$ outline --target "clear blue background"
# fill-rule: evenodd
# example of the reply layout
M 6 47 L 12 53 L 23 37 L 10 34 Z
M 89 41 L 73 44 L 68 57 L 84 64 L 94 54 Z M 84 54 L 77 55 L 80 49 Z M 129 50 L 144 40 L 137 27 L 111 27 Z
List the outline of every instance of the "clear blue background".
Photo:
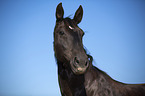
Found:
M 107 73 L 114 79 L 121 82 L 133 84 L 138 83 L 145 83 L 145 0 L 114 0 L 110 1 L 106 0 L 37 0 L 1 0 L 0 3 L 0 96 L 60 96 L 60 94 L 57 76 L 57 67 L 54 56 L 53 45 L 53 34 L 55 23 L 55 15 L 56 7 L 61 1 L 64 7 L 65 17 L 71 15 L 71 18 L 73 18 L 75 12 L 80 5 L 82 5 L 84 10 L 84 14 L 82 22 L 79 25 L 84 31 L 86 33 L 83 39 L 83 43 L 90 53 L 94 58 L 94 65 Z

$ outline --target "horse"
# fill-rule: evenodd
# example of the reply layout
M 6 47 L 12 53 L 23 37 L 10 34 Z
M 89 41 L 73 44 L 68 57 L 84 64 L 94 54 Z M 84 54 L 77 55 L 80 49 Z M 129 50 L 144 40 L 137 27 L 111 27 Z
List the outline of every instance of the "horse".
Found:
M 81 21 L 83 16 L 83 9 L 81 5 L 79 7 L 75 13 L 74 17 L 72 19 L 68 17 L 64 18 L 63 16 L 64 14 L 64 10 L 62 6 L 62 2 L 57 5 L 56 12 L 56 24 L 54 30 L 54 44 L 53 42 L 54 47 L 54 51 L 58 69 L 58 78 L 61 94 L 63 96 L 145 96 L 145 84 L 128 84 L 122 83 L 112 79 L 111 77 L 104 72 L 99 69 L 92 64 L 93 58 L 92 56 L 88 54 L 83 46 L 82 38 L 83 38 L 84 33 L 82 29 L 78 27 L 78 25 Z

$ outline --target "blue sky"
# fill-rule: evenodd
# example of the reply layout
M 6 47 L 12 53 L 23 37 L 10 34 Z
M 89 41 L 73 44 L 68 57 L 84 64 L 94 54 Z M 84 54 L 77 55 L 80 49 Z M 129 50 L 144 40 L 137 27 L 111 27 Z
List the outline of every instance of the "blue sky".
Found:
M 133 84 L 138 83 L 145 83 L 145 10 L 145 1 L 141 0 L 113 0 L 111 1 L 105 0 L 54 0 L 0 0 L 0 79 L 0 95 L 3 96 L 60 96 L 59 87 L 57 77 L 57 66 L 54 58 L 53 43 L 53 34 L 55 23 L 55 13 L 56 7 L 61 1 L 64 8 L 64 16 L 66 17 L 70 15 L 72 19 L 79 5 L 83 5 L 84 13 L 82 21 L 79 25 L 84 31 L 85 35 L 83 39 L 84 46 L 88 49 L 89 53 L 93 56 L 94 60 L 94 65 L 107 73 L 114 79 L 121 82 Z

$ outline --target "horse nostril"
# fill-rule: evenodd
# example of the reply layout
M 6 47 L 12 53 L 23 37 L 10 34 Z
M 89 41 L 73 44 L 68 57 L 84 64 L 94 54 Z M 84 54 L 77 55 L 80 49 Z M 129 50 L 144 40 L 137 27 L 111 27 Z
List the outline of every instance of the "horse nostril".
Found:
M 88 62 L 89 64 L 88 60 L 85 64 L 85 66 L 88 66 Z
M 75 57 L 74 60 L 78 65 L 79 63 L 79 59 L 78 61 L 77 57 Z

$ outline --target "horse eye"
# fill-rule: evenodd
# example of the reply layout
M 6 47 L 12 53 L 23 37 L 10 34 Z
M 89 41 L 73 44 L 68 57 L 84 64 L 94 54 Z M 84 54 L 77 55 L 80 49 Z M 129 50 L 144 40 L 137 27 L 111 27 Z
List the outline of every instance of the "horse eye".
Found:
M 62 31 L 59 32 L 60 35 L 64 35 L 64 32 Z

